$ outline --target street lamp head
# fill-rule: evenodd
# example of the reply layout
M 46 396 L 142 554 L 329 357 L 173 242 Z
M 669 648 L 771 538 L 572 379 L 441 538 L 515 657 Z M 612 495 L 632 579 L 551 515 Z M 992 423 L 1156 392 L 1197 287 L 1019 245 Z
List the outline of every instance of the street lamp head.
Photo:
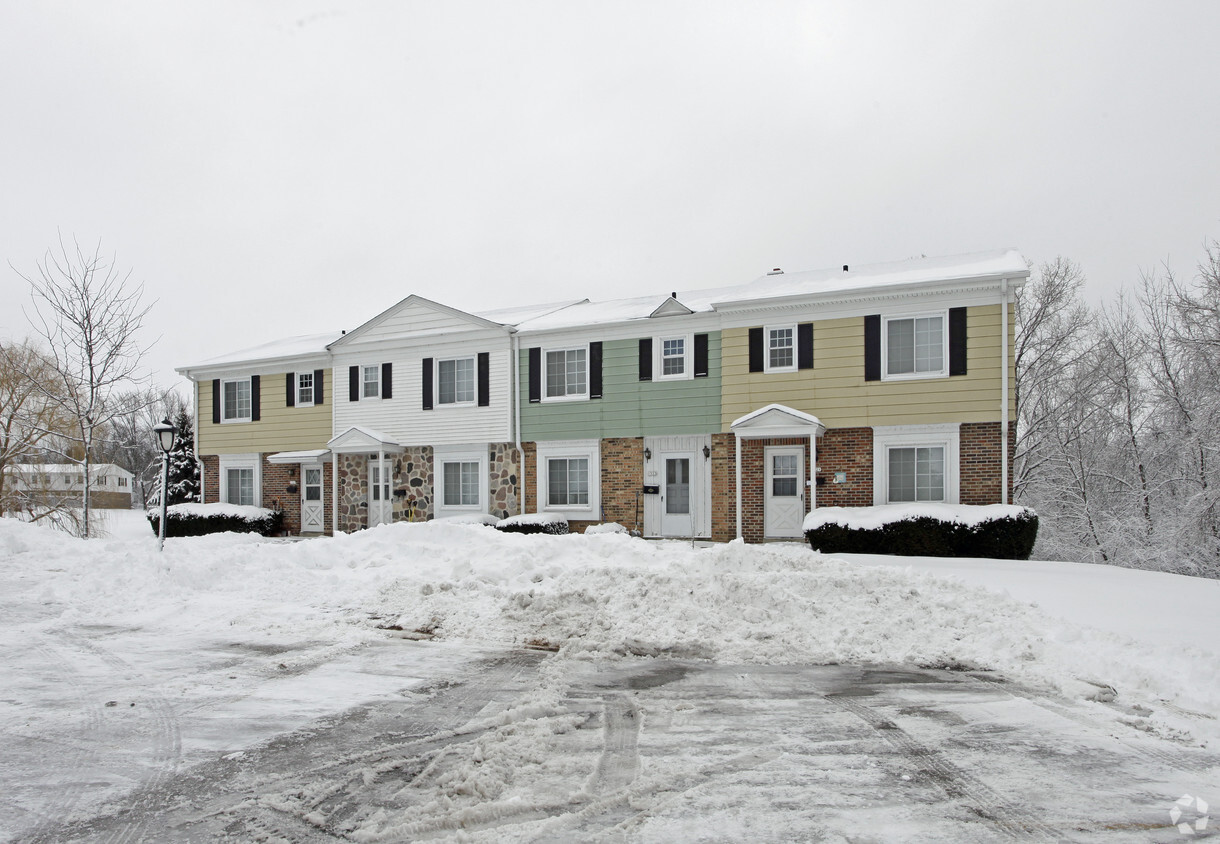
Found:
M 158 439 L 159 445 L 163 452 L 167 454 L 174 448 L 176 432 L 174 426 L 166 419 L 160 423 L 153 427 Z

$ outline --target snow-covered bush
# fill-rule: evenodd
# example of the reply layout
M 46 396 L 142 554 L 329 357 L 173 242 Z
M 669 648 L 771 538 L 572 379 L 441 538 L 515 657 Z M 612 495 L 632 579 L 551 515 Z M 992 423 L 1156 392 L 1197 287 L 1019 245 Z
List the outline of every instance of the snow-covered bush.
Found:
M 282 531 L 283 511 L 250 506 L 214 503 L 210 504 L 183 504 L 173 505 L 167 508 L 166 537 L 200 536 L 220 532 L 257 533 L 267 537 Z M 146 513 L 153 532 L 160 534 L 160 509 L 151 509 Z
M 605 523 L 595 524 L 587 527 L 584 532 L 585 535 L 612 534 L 625 534 L 629 533 L 628 529 L 622 525 L 616 522 L 607 522 Z
M 564 535 L 569 533 L 569 524 L 565 516 L 546 513 L 535 514 L 523 514 L 506 518 L 498 521 L 495 526 L 497 530 L 508 533 Z
M 470 513 L 436 518 L 430 521 L 435 524 L 467 524 L 474 525 L 495 526 L 501 520 L 497 517 L 489 514 L 479 513 Z
M 856 508 L 818 508 L 809 514 L 803 523 L 804 534 L 813 549 L 825 553 L 865 553 L 915 556 L 976 557 L 1008 559 L 1029 559 L 1037 536 L 1038 516 L 1033 510 L 1023 507 L 1000 505 L 979 506 L 934 504 L 929 503 Z

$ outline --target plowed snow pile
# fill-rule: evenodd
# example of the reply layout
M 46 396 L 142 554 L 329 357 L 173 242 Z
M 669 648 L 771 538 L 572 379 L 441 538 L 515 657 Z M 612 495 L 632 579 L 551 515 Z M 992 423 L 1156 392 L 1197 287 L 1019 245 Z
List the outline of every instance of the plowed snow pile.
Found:
M 636 654 L 705 658 L 727 663 L 904 663 L 989 670 L 1076 696 L 1108 695 L 1111 686 L 1125 704 L 1168 702 L 1187 710 L 1220 714 L 1220 659 L 1206 637 L 1195 647 L 1154 645 L 1047 616 L 1034 606 L 951 578 L 895 567 L 868 566 L 820 555 L 801 545 L 691 547 L 681 542 L 647 542 L 620 534 L 553 537 L 504 534 L 479 525 L 400 524 L 331 539 L 284 544 L 236 534 L 168 541 L 162 556 L 150 538 L 79 541 L 10 520 L 0 520 L 0 585 L 25 591 L 36 612 L 25 622 L 47 628 L 86 623 L 161 628 L 167 637 L 205 640 L 241 630 L 247 636 L 315 642 L 310 658 L 387 635 L 384 628 L 477 644 L 527 644 L 557 649 L 560 658 Z M 1139 583 L 1185 594 L 1201 581 L 1163 575 Z M 1190 718 L 1193 736 L 1205 741 L 1216 721 Z

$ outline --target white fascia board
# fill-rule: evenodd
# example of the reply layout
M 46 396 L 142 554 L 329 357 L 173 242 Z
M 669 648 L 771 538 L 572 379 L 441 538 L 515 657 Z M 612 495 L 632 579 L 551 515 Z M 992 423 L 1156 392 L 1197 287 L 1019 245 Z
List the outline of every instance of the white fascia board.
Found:
M 677 315 L 658 319 L 644 318 L 615 323 L 602 323 L 558 329 L 531 331 L 523 329 L 518 334 L 522 348 L 534 346 L 555 347 L 588 343 L 592 341 L 612 341 L 654 337 L 662 334 L 671 336 L 719 331 L 721 327 L 721 317 L 715 313 L 695 313 L 688 316 Z
M 242 377 L 257 374 L 271 374 L 329 368 L 332 364 L 332 356 L 328 354 L 313 354 L 302 356 L 289 356 L 277 358 L 268 358 L 243 362 L 232 362 L 214 366 L 199 366 L 179 368 L 175 371 L 192 381 L 211 380 L 217 378 Z
M 435 357 L 448 352 L 469 354 L 507 350 L 511 348 L 511 335 L 503 329 L 497 328 L 493 330 L 477 329 L 468 332 L 425 335 L 410 335 L 333 348 L 332 363 L 337 366 L 366 361 L 372 356 L 393 360 L 417 357 Z
M 890 288 L 857 295 L 831 294 L 816 296 L 787 297 L 783 299 L 761 299 L 749 304 L 735 303 L 719 311 L 724 328 L 753 327 L 772 320 L 811 321 L 867 315 L 877 313 L 897 313 L 941 308 L 990 306 L 998 304 L 1001 282 L 998 278 L 983 281 L 924 284 Z M 1010 288 L 1016 282 L 1009 278 Z

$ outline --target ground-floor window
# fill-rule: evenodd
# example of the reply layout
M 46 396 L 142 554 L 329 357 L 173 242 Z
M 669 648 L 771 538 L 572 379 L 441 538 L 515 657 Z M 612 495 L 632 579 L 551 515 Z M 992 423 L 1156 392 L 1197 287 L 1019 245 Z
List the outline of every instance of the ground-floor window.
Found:
M 478 461 L 456 461 L 443 463 L 444 501 L 445 506 L 475 506 L 479 505 L 480 483 L 480 465 Z
M 600 449 L 598 440 L 572 441 L 543 442 L 537 443 L 537 501 L 539 510 L 555 510 L 577 520 L 600 520 Z
M 547 460 L 548 490 L 547 505 L 556 507 L 588 505 L 589 499 L 589 459 L 583 458 L 551 458 Z
M 450 515 L 456 515 L 462 512 L 485 511 L 488 506 L 488 447 L 485 443 L 460 446 L 442 446 L 434 448 L 433 457 L 435 472 L 435 489 L 436 515 L 445 516 L 448 509 Z
M 221 455 L 219 470 L 219 500 L 226 503 L 245 506 L 259 506 L 261 502 L 260 497 L 260 475 L 259 470 L 260 456 L 256 454 L 247 455 Z
M 889 502 L 944 501 L 945 479 L 945 469 L 944 462 L 945 450 L 943 446 L 927 447 L 898 447 L 888 449 L 889 465 Z
M 942 424 L 899 426 L 879 426 L 874 428 L 874 504 L 924 502 L 959 503 L 959 424 Z

